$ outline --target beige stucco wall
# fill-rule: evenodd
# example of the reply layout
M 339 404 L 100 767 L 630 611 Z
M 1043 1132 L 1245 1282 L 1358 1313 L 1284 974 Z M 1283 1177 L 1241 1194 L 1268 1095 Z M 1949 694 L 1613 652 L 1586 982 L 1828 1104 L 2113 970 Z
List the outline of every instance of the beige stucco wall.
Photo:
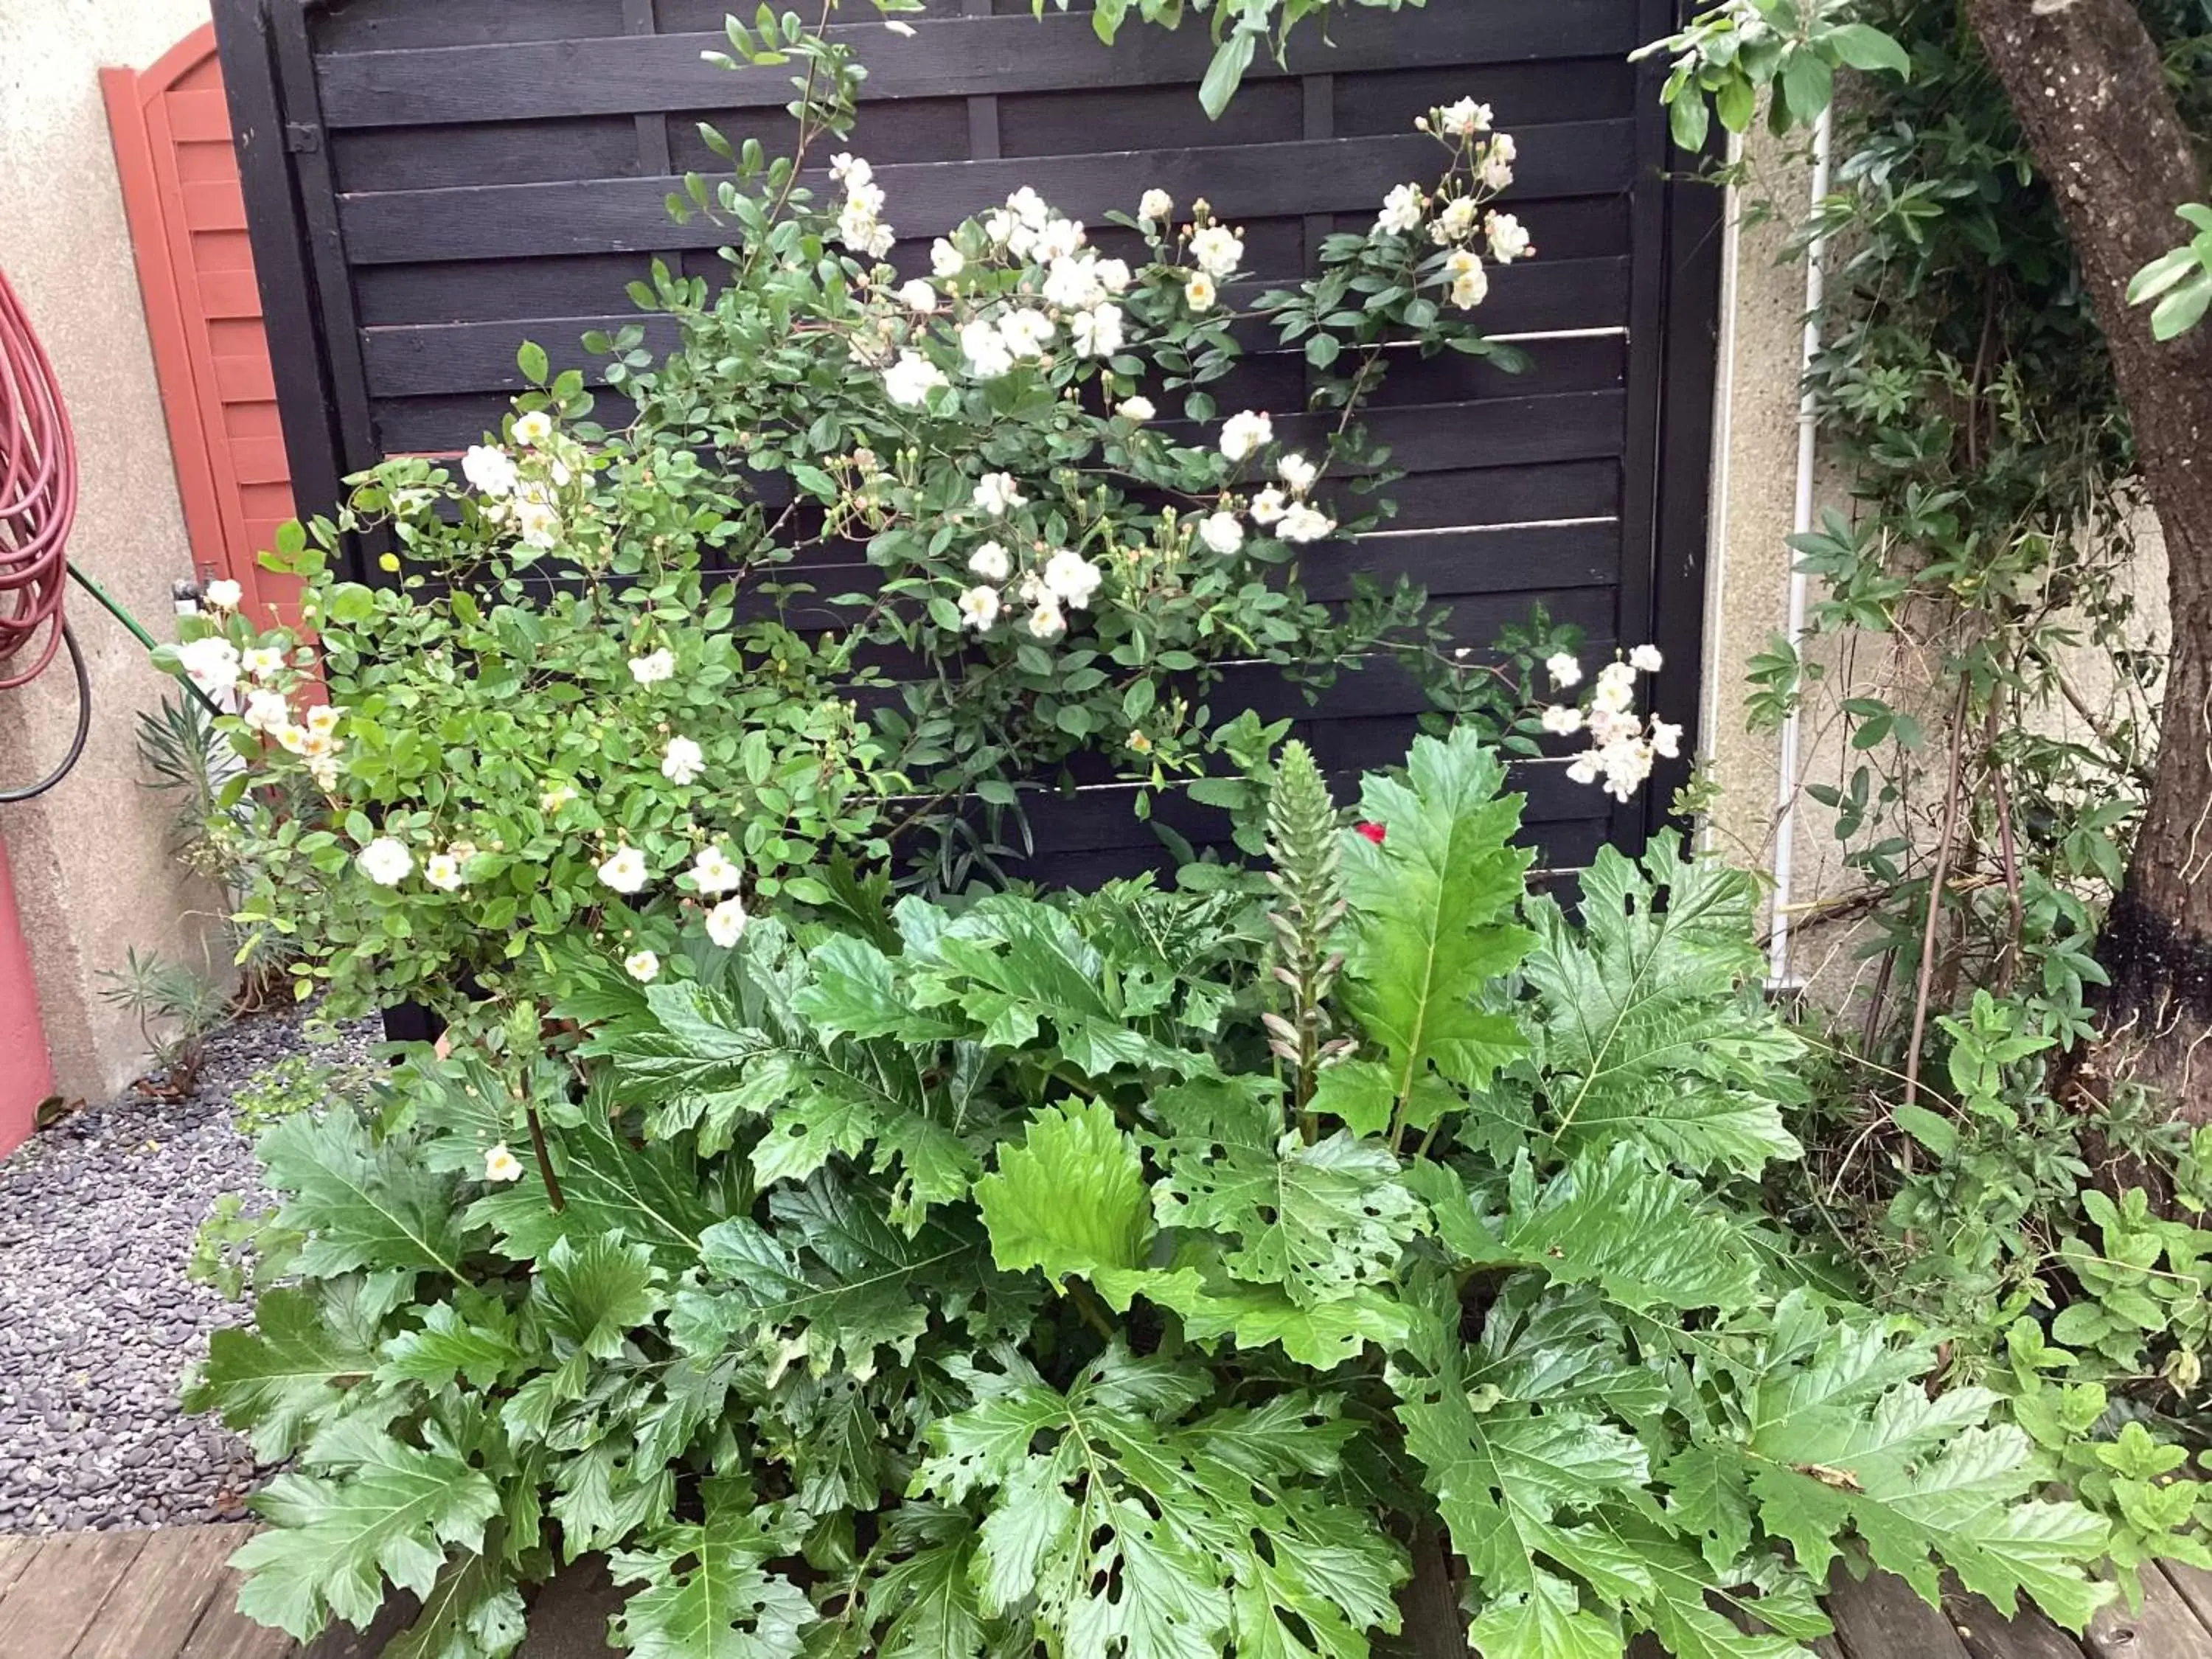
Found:
M 170 584 L 192 574 L 97 73 L 104 64 L 147 65 L 210 15 L 206 0 L 0 0 L 0 260 L 53 356 L 78 434 L 83 500 L 70 552 L 160 638 L 171 627 Z M 99 999 L 101 970 L 120 966 L 129 947 L 200 962 L 215 895 L 183 877 L 165 846 L 170 807 L 138 781 L 133 719 L 168 686 L 123 629 L 77 592 L 70 610 L 91 667 L 95 725 L 84 762 L 55 793 L 33 804 L 0 807 L 0 836 L 8 848 L 60 1091 L 88 1097 L 113 1091 L 142 1069 L 143 1056 L 134 1022 Z M 75 705 L 65 666 L 27 690 L 0 694 L 0 778 L 14 785 L 41 774 L 58 755 Z

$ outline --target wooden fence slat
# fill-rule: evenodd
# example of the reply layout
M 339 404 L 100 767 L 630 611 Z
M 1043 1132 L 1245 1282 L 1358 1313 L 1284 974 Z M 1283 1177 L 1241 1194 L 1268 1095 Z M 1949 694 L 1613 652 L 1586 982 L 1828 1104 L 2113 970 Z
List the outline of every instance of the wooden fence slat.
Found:
M 546 349 L 554 369 L 577 368 L 592 386 L 602 385 L 605 361 L 582 350 L 581 336 L 595 331 L 612 337 L 625 326 L 641 327 L 646 348 L 659 357 L 680 344 L 681 330 L 675 317 L 631 311 L 596 315 L 534 317 L 519 319 L 371 326 L 362 330 L 362 349 L 372 394 L 379 398 L 445 395 L 485 391 L 520 392 L 526 385 L 514 357 L 520 343 L 530 338 Z M 1626 259 L 1586 259 L 1510 266 L 1495 271 L 1480 316 L 1483 327 L 1494 335 L 1609 327 L 1626 321 Z M 1237 332 L 1246 350 L 1258 356 L 1276 349 L 1273 332 L 1256 324 Z M 1546 391 L 1557 388 L 1548 375 L 1541 382 Z M 621 297 L 617 284 L 607 299 Z
M 702 52 L 728 49 L 720 34 L 673 33 L 343 53 L 329 58 L 319 80 L 324 118 L 334 129 L 781 106 L 791 97 L 785 69 L 723 70 L 702 61 Z M 961 96 L 987 81 L 997 94 L 1198 83 L 1212 51 L 1204 30 L 1127 27 L 1110 50 L 1097 40 L 1087 15 L 1067 15 L 921 18 L 911 38 L 891 43 L 878 24 L 832 25 L 828 36 L 855 49 L 870 70 L 860 95 L 872 100 Z M 1328 44 L 1313 30 L 1294 38 L 1286 70 L 1262 52 L 1247 71 L 1252 83 L 1282 76 L 1568 58 L 1618 60 L 1638 44 L 1632 10 L 1612 0 L 1442 7 L 1417 30 L 1387 12 L 1355 12 L 1333 21 Z
M 1129 152 L 991 161 L 885 164 L 876 170 L 887 197 L 886 217 L 908 238 L 942 234 L 1027 184 L 1065 213 L 1090 222 L 1133 207 L 1142 189 L 1157 185 L 1186 204 L 1201 193 L 1231 222 L 1315 213 L 1369 213 L 1393 184 L 1434 172 L 1434 144 L 1419 135 L 1244 145 L 1223 151 Z M 678 181 L 664 179 L 599 179 L 343 195 L 337 201 L 348 254 L 358 264 L 720 247 L 729 240 L 729 228 L 697 216 L 686 226 L 669 222 L 664 199 Z M 1529 129 L 1522 137 L 1516 191 L 1527 198 L 1607 195 L 1626 190 L 1633 177 L 1632 122 L 1593 121 Z M 826 172 L 803 175 L 817 191 L 835 191 Z

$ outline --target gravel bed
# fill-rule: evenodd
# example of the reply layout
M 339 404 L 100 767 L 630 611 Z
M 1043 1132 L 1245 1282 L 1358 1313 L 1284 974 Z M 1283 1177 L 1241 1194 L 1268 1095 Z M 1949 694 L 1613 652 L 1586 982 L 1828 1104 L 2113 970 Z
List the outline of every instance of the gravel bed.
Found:
M 41 1132 L 0 1164 L 0 1534 L 238 1520 L 259 1475 L 249 1446 L 211 1419 L 185 1416 L 176 1402 L 183 1372 L 204 1358 L 211 1330 L 246 1322 L 246 1310 L 185 1278 L 196 1230 L 220 1193 L 252 1193 L 258 1170 L 229 1112 L 232 1092 L 276 1060 L 311 1049 L 301 1013 L 289 1011 L 244 1018 L 213 1036 L 196 1096 L 182 1103 L 150 1099 L 132 1091 Z M 341 1047 L 313 1050 L 334 1060 L 360 1058 L 377 1035 L 373 1021 L 345 1030 Z

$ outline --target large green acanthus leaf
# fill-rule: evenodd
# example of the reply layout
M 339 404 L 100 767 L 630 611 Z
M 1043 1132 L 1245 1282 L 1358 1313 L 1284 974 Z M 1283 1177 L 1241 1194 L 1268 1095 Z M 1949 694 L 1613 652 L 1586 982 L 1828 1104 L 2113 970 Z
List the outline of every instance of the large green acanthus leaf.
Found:
M 882 1193 L 872 1187 L 848 1183 L 825 1170 L 802 1188 L 781 1188 L 769 1197 L 771 1227 L 742 1216 L 711 1227 L 703 1243 L 702 1282 L 677 1294 L 669 1328 L 680 1350 L 711 1357 L 765 1332 L 797 1344 L 817 1371 L 840 1363 L 866 1370 L 878 1346 L 905 1352 L 928 1326 L 932 1304 L 952 1317 L 974 1297 L 988 1270 L 985 1238 L 971 1224 L 939 1211 L 910 1237 L 888 1224 Z
M 1542 1559 L 1589 1576 L 1618 1578 L 1627 1571 L 1611 1552 L 1582 1547 L 1571 1517 L 1631 1494 L 1639 1496 L 1650 1476 L 1646 1453 L 1635 1438 L 1600 1417 L 1568 1407 L 1542 1411 L 1474 1389 L 1468 1377 L 1469 1352 L 1458 1334 L 1458 1304 L 1449 1278 L 1425 1287 L 1408 1349 L 1389 1370 L 1408 1451 L 1422 1468 L 1453 1545 L 1486 1596 L 1534 1595 Z
M 338 1474 L 329 1476 L 289 1472 L 277 1475 L 255 1500 L 255 1507 L 276 1525 L 248 1541 L 232 1560 L 246 1576 L 238 1598 L 240 1610 L 303 1641 L 313 1638 L 333 1614 L 365 1629 L 386 1598 L 385 1579 L 422 1597 L 432 1593 L 451 1546 L 471 1551 L 482 1547 L 485 1523 L 500 1512 L 499 1493 L 484 1474 L 450 1455 L 410 1447 L 379 1430 L 354 1437 L 356 1449 Z
M 704 1486 L 704 1521 L 659 1528 L 643 1549 L 618 1551 L 611 1562 L 616 1583 L 638 1585 L 613 1621 L 613 1637 L 637 1659 L 794 1659 L 803 1650 L 805 1631 L 818 1617 L 804 1592 L 788 1579 L 766 1571 L 766 1563 L 793 1553 L 795 1541 L 766 1510 L 752 1508 L 743 1488 L 712 1480 Z
M 1095 1078 L 1127 1066 L 1184 1074 L 1203 1068 L 1201 1057 L 1166 1045 L 1145 1031 L 1138 1011 L 1127 1002 L 1120 969 L 1084 939 L 1066 915 L 1035 901 L 1001 894 L 987 898 L 944 927 L 918 949 L 910 944 L 911 978 L 919 1006 L 934 1009 L 954 1004 L 981 1028 L 980 1041 L 993 1048 L 1018 1048 L 1036 1044 L 1047 1027 L 1058 1053 L 1079 1071 Z
M 1273 1100 L 1222 1089 L 1205 1094 L 1186 1089 L 1169 1097 L 1183 1103 L 1174 1137 L 1165 1143 L 1166 1176 L 1152 1195 L 1160 1226 L 1218 1237 L 1226 1246 L 1223 1260 L 1233 1275 L 1249 1283 L 1279 1286 L 1295 1304 L 1311 1307 L 1390 1283 L 1405 1243 L 1425 1229 L 1426 1212 L 1401 1181 L 1400 1162 L 1385 1145 L 1341 1132 L 1309 1145 L 1296 1130 L 1285 1129 Z
M 1519 821 L 1520 798 L 1500 795 L 1504 765 L 1469 729 L 1460 728 L 1447 741 L 1419 738 L 1410 753 L 1406 781 L 1371 774 L 1363 786 L 1362 812 L 1385 831 L 1381 843 L 1346 835 L 1343 885 L 1352 908 L 1344 994 L 1356 1020 L 1385 1058 L 1401 1115 L 1418 1127 L 1434 1119 L 1448 1097 L 1422 1090 L 1431 1070 L 1459 1088 L 1476 1087 L 1527 1047 L 1510 1014 L 1485 1004 L 1491 986 L 1517 966 L 1534 940 L 1511 921 L 1532 854 L 1509 844 Z
M 1139 1149 L 1118 1127 L 1112 1109 L 1101 1103 L 1068 1103 L 1041 1112 L 1031 1121 L 1021 1142 L 1001 1146 L 995 1171 L 975 1184 L 975 1197 L 991 1238 L 994 1258 L 1006 1271 L 1040 1270 L 1051 1279 L 1138 1267 L 1143 1261 L 1151 1229 L 1146 1188 Z
M 2043 1464 L 2030 1439 L 2014 1425 L 1983 1425 L 1995 1397 L 1980 1389 L 1961 1389 L 1929 1398 L 1922 1382 L 1932 1356 L 1884 1323 L 1836 1323 L 1807 1296 L 1796 1292 L 1780 1304 L 1755 1378 L 1741 1465 L 1764 1529 L 1789 1541 L 1801 1567 L 1816 1578 L 1824 1576 L 1844 1534 L 1856 1531 L 1877 1565 L 1905 1577 L 1933 1602 L 1943 1567 L 2008 1612 L 2022 1589 L 2054 1618 L 2079 1630 L 2112 1588 L 2088 1578 L 2086 1568 L 2104 1553 L 2106 1523 L 2075 1504 L 2026 1501 L 2044 1482 Z
M 594 1358 L 611 1359 L 621 1352 L 629 1333 L 652 1322 L 665 1305 L 652 1254 L 646 1245 L 630 1243 L 616 1235 L 603 1235 L 579 1243 L 567 1237 L 556 1242 L 539 1262 L 531 1296 L 543 1323 L 561 1343 Z
M 1641 870 L 1616 849 L 1602 848 L 1582 881 L 1581 928 L 1547 899 L 1529 907 L 1540 936 L 1524 975 L 1539 996 L 1543 1018 L 1531 1022 L 1548 1106 L 1541 1124 L 1565 1151 L 1636 1145 L 1660 1161 L 1755 1175 L 1768 1158 L 1796 1157 L 1801 1150 L 1783 1125 L 1779 1106 L 1803 1095 L 1796 1072 L 1802 1047 L 1759 997 L 1762 957 L 1753 945 L 1752 879 L 1711 857 L 1683 862 L 1672 833 L 1656 837 Z
M 622 1132 L 610 1097 L 596 1091 L 574 1121 L 545 1126 L 565 1208 L 554 1209 L 533 1158 L 524 1158 L 524 1175 L 512 1184 L 478 1199 L 467 1212 L 470 1224 L 489 1224 L 501 1236 L 501 1249 L 516 1259 L 539 1259 L 565 1236 L 585 1241 L 615 1231 L 649 1247 L 673 1271 L 696 1261 L 702 1234 L 719 1219 L 729 1198 L 713 1190 L 690 1150 L 676 1142 L 635 1143 Z
M 793 999 L 795 1009 L 824 1034 L 866 1038 L 895 1037 L 904 1042 L 933 1042 L 969 1035 L 968 1023 L 919 1008 L 900 977 L 900 964 L 868 942 L 848 935 L 837 935 L 808 952 L 809 982 Z
M 1256 1350 L 1277 1344 L 1297 1362 L 1324 1371 L 1356 1358 L 1370 1342 L 1387 1349 L 1405 1341 L 1409 1328 L 1406 1311 L 1382 1289 L 1363 1289 L 1337 1299 L 1303 1306 L 1291 1301 L 1280 1286 L 1252 1285 L 1232 1279 L 1213 1262 L 1204 1267 L 1186 1264 L 1189 1251 L 1179 1253 L 1177 1264 L 1164 1269 L 1095 1270 L 1089 1277 L 1115 1310 L 1126 1312 L 1137 1295 L 1182 1316 L 1185 1336 L 1202 1343 L 1228 1338 L 1239 1348 Z
M 465 1291 L 458 1303 L 435 1303 L 423 1311 L 422 1326 L 395 1335 L 384 1345 L 375 1378 L 381 1383 L 411 1380 L 435 1391 L 461 1376 L 473 1389 L 489 1390 L 526 1361 L 513 1314 L 504 1304 L 479 1293 Z M 265 1328 L 266 1313 L 258 1317 Z
M 1422 1160 L 1406 1176 L 1433 1209 L 1442 1239 L 1471 1265 L 1535 1267 L 1559 1282 L 1595 1282 L 1609 1298 L 1630 1308 L 1741 1310 L 1753 1301 L 1758 1265 L 1741 1230 L 1729 1218 L 1708 1206 L 1696 1184 L 1651 1166 L 1632 1146 L 1619 1145 L 1607 1151 L 1586 1150 L 1540 1185 L 1525 1152 L 1513 1167 L 1503 1213 L 1485 1214 L 1450 1169 Z
M 501 1559 L 501 1528 L 496 1522 L 488 1528 L 483 1549 L 462 1552 L 450 1561 L 422 1606 L 416 1620 L 383 1649 L 379 1659 L 502 1659 L 520 1646 L 526 1632 L 524 1599 Z
M 1626 1648 L 1619 1626 L 1582 1609 L 1575 1586 L 1548 1573 L 1537 1572 L 1529 1589 L 1492 1601 L 1475 1618 L 1471 1632 L 1475 1650 L 1486 1659 L 1620 1659 Z
M 209 1358 L 186 1391 L 183 1403 L 189 1412 L 218 1411 L 226 1425 L 248 1435 L 263 1461 L 278 1462 L 295 1451 L 323 1419 L 339 1407 L 347 1391 L 368 1376 L 377 1364 L 374 1351 L 332 1327 L 325 1318 L 320 1298 L 312 1291 L 281 1287 L 262 1294 L 256 1305 L 254 1324 L 251 1329 L 219 1329 L 210 1338 Z
M 307 1235 L 297 1261 L 300 1272 L 312 1278 L 332 1277 L 358 1269 L 429 1270 L 458 1278 L 467 1237 L 454 1202 L 455 1181 L 426 1169 L 404 1139 L 376 1143 L 356 1114 L 345 1109 L 317 1115 L 303 1113 L 287 1118 L 264 1134 L 257 1148 L 272 1186 L 288 1197 L 278 1217 L 282 1224 Z
M 988 1638 L 976 1584 L 976 1535 L 973 1521 L 960 1510 L 911 1504 L 896 1512 L 889 1522 L 890 1543 L 898 1553 L 870 1585 L 866 1597 L 867 1623 L 880 1632 L 873 1650 L 877 1659 L 975 1659 L 986 1651 Z
M 1255 1408 L 1217 1411 L 1187 1420 L 1212 1387 L 1206 1374 L 1163 1358 L 1135 1359 L 1117 1344 L 1085 1370 L 1062 1394 L 1014 1353 L 1002 1351 L 991 1366 L 954 1364 L 975 1403 L 930 1425 L 931 1455 L 916 1472 L 913 1492 L 955 1504 L 985 1501 L 975 1573 L 985 1613 L 1035 1622 L 1060 1651 L 1133 1659 L 1217 1659 L 1225 1643 L 1255 1656 L 1356 1653 L 1364 1631 L 1395 1626 L 1392 1592 L 1406 1571 L 1401 1553 L 1368 1518 L 1345 1510 L 1325 1492 L 1349 1433 L 1330 1400 L 1287 1395 Z

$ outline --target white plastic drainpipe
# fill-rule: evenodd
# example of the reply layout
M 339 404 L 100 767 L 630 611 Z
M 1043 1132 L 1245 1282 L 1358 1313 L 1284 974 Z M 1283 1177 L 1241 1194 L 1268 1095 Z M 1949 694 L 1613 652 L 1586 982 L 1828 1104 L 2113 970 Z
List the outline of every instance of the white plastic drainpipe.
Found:
M 1782 726 L 1778 776 L 1778 805 L 1769 980 L 1770 990 L 1796 989 L 1790 972 L 1795 842 L 1800 795 L 1801 714 L 1794 705 Z M 1825 238 L 1814 237 L 1806 252 L 1805 318 L 1802 332 L 1793 534 L 1802 535 L 1813 527 L 1818 422 L 1817 402 L 1810 385 L 1810 374 L 1820 346 L 1820 316 L 1825 296 Z M 1817 216 L 1831 188 L 1832 131 L 1830 111 L 1823 110 L 1815 126 L 1809 197 L 1810 210 Z M 1793 549 L 1790 552 L 1785 631 L 1793 653 L 1801 650 L 1805 633 L 1809 582 Z

